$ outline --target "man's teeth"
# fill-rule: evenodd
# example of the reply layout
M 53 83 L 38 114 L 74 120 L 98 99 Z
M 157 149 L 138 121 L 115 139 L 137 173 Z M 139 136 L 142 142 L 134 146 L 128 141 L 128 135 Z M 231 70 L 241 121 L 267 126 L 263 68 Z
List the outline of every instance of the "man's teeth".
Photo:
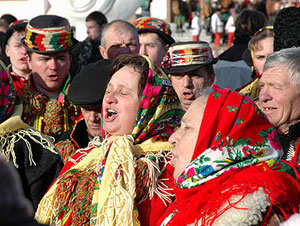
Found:
M 267 107 L 267 108 L 264 109 L 266 110 L 269 111 L 267 110 L 272 110 L 276 108 Z

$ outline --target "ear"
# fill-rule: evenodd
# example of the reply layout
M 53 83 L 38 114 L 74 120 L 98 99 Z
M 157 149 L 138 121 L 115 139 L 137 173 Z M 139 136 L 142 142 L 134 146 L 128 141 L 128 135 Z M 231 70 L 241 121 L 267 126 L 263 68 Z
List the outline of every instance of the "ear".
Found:
M 101 55 L 104 59 L 108 59 L 107 53 L 105 49 L 101 44 L 99 47 L 99 50 Z
M 7 45 L 5 45 L 5 53 L 7 57 L 10 57 L 9 52 L 9 46 Z
M 170 46 L 169 44 L 168 44 L 164 46 L 164 50 L 166 54 L 167 53 Z
M 32 66 L 30 58 L 27 54 L 26 56 L 27 63 L 28 65 L 30 70 L 32 70 Z

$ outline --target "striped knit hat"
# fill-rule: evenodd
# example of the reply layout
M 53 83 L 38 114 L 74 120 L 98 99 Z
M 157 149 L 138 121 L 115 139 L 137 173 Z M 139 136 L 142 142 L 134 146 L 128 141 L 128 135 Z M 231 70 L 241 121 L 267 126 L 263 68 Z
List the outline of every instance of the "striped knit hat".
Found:
M 175 42 L 175 41 L 171 36 L 172 32 L 170 28 L 170 25 L 168 24 L 164 21 L 163 20 L 151 17 L 141 17 L 134 22 L 133 25 L 137 30 L 139 34 L 141 33 L 148 32 L 152 32 L 157 34 L 169 44 L 169 45 Z
M 46 53 L 50 54 L 69 50 L 76 45 L 75 44 L 79 42 L 74 38 L 72 29 L 69 23 L 65 18 L 54 15 L 42 15 L 36 17 L 29 21 L 25 31 L 25 36 L 22 40 L 23 45 L 29 50 L 39 53 Z
M 199 41 L 190 41 L 188 42 L 181 42 L 175 43 L 171 45 L 161 64 L 161 68 L 168 74 L 191 71 L 199 68 L 203 66 L 211 64 L 215 64 L 219 59 L 213 57 L 212 50 L 207 42 Z
M 11 114 L 13 109 L 16 97 L 16 93 L 12 80 L 6 70 L 3 62 L 1 60 L 0 62 L 0 123 L 1 123 L 7 119 Z

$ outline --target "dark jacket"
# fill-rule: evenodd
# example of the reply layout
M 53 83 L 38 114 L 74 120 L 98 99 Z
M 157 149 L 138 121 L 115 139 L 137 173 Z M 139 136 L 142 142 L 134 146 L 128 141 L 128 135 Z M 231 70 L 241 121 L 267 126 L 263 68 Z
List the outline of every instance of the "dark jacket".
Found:
M 19 139 L 14 145 L 14 149 L 13 151 L 15 155 L 16 165 L 14 164 L 20 176 L 25 196 L 31 201 L 35 210 L 37 209 L 39 201 L 40 201 L 52 183 L 56 178 L 59 174 L 63 166 L 63 163 L 60 155 L 49 150 L 44 148 L 41 144 L 33 140 L 32 138 L 39 140 L 40 138 L 32 134 L 26 135 L 22 138 L 24 139 Z M 28 146 L 25 142 L 29 142 L 31 150 L 31 152 L 28 150 Z M 11 152 L 10 155 L 10 161 L 14 162 L 13 161 L 13 157 Z M 6 145 L 3 148 L 4 152 L 6 149 Z M 29 160 L 31 159 L 31 157 L 35 164 Z M 32 158 L 30 155 L 32 151 Z
M 251 69 L 245 62 L 242 58 L 243 52 L 248 48 L 248 44 L 249 38 L 242 39 L 237 39 L 234 41 L 234 45 L 227 50 L 218 57 L 219 59 L 217 63 L 214 67 L 215 71 L 215 83 L 225 88 L 230 88 L 231 90 L 235 90 L 241 87 L 246 84 L 252 80 L 252 74 Z

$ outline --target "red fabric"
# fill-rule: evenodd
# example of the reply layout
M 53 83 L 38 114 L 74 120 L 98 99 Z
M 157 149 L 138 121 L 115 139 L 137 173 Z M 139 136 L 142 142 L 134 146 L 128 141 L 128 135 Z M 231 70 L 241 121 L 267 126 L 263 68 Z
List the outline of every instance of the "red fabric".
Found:
M 192 36 L 193 40 L 194 41 L 199 41 L 199 35 L 194 35 Z
M 260 165 L 251 166 L 236 171 L 232 171 L 219 177 L 209 181 L 203 185 L 195 187 L 191 189 L 183 189 L 175 188 L 176 200 L 171 205 L 159 222 L 159 226 L 165 218 L 175 209 L 178 211 L 169 223 L 168 225 L 172 225 L 181 226 L 194 223 L 196 218 L 206 217 L 206 221 L 204 225 L 212 225 L 215 219 L 219 216 L 216 212 L 232 195 L 240 195 L 244 196 L 255 191 L 260 187 L 263 187 L 267 193 L 269 193 L 271 204 L 275 206 L 282 211 L 284 218 L 286 219 L 293 213 L 299 212 L 300 192 L 299 182 L 286 173 L 272 170 L 268 168 L 264 163 Z M 260 225 L 266 225 L 267 215 L 264 222 Z M 288 194 L 293 194 L 292 196 Z
M 158 223 L 159 226 L 168 215 L 176 210 L 176 213 L 168 225 L 187 225 L 195 222 L 195 220 L 201 218 L 205 220 L 205 225 L 211 225 L 220 214 L 217 212 L 222 205 L 227 202 L 232 195 L 246 195 L 255 191 L 260 187 L 263 187 L 270 198 L 271 204 L 276 206 L 282 211 L 285 218 L 294 213 L 299 211 L 300 197 L 300 191 L 299 182 L 285 172 L 281 172 L 270 169 L 265 163 L 260 163 L 255 165 L 232 171 L 210 180 L 205 183 L 190 189 L 183 189 L 175 186 L 175 191 L 176 199 L 167 210 Z M 247 144 L 254 146 L 265 141 L 259 134 L 260 131 L 272 128 L 271 124 L 265 119 L 259 110 L 250 99 L 235 92 L 213 85 L 213 89 L 208 98 L 199 132 L 196 145 L 192 159 L 193 160 L 210 147 L 218 147 L 221 139 L 226 140 L 226 137 L 237 139 L 242 138 L 244 139 L 251 138 Z M 245 120 L 241 123 L 236 123 L 241 119 Z M 269 218 L 267 213 L 265 219 Z
M 214 45 L 215 49 L 219 49 L 220 45 L 221 37 L 222 37 L 222 33 L 214 33 L 215 38 L 214 41 Z
M 170 203 L 166 202 L 166 206 L 156 193 L 153 198 L 150 200 L 149 198 L 147 199 L 137 206 L 139 211 L 139 216 L 141 225 L 144 226 L 151 226 L 156 224 L 162 215 L 163 215 L 170 204 Z M 166 169 L 159 178 L 160 179 L 165 178 L 163 179 L 167 179 L 164 181 L 165 185 L 169 188 L 173 188 L 174 186 L 174 180 L 173 176 L 174 168 L 169 164 L 168 163 Z M 174 195 L 174 190 L 172 189 L 172 190 L 167 192 L 171 194 Z
M 246 139 L 251 137 L 249 145 L 255 145 L 256 141 L 261 142 L 265 140 L 257 133 L 264 129 L 266 130 L 272 126 L 262 115 L 259 110 L 252 101 L 248 98 L 228 89 L 219 88 L 219 87 L 215 85 L 213 95 L 209 95 L 199 132 L 198 139 L 192 159 L 194 159 L 209 147 L 218 147 L 220 139 L 228 137 L 233 138 L 241 138 Z M 245 120 L 238 126 L 237 121 L 241 119 Z M 219 131 L 221 134 L 216 142 L 216 135 Z
M 228 35 L 227 46 L 228 48 L 231 47 L 234 40 L 235 39 L 234 34 L 233 32 L 229 32 Z

